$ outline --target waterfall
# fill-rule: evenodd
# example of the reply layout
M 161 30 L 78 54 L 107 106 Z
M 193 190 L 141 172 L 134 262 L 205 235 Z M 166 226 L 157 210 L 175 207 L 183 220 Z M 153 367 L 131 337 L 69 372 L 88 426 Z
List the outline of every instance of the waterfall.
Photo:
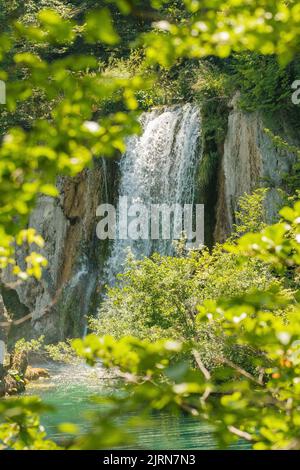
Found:
M 157 108 L 141 116 L 142 135 L 129 138 L 127 144 L 127 149 L 120 162 L 120 173 L 119 196 L 127 196 L 129 204 L 142 203 L 146 205 L 155 204 L 192 204 L 194 199 L 195 182 L 198 163 L 201 155 L 201 119 L 198 107 L 190 104 L 179 106 Z M 122 240 L 116 239 L 113 245 L 106 269 L 108 282 L 112 281 L 117 273 L 122 272 L 128 251 L 132 251 L 135 257 L 140 258 L 148 256 L 155 251 L 165 255 L 173 253 L 172 240 Z
M 108 177 L 107 162 L 106 158 L 101 157 L 101 166 L 103 177 L 103 194 L 105 202 L 108 202 L 109 200 L 108 181 Z

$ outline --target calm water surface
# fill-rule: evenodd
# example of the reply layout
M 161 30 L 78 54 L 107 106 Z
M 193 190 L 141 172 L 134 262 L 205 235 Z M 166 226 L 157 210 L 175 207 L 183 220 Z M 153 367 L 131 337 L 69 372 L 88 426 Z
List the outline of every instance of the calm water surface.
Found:
M 94 410 L 98 410 L 101 405 L 91 402 L 91 397 L 98 395 L 107 395 L 113 392 L 114 381 L 105 379 L 106 372 L 100 367 L 93 368 L 83 365 L 74 366 L 64 365 L 46 365 L 51 375 L 51 379 L 41 379 L 28 385 L 26 395 L 38 395 L 47 403 L 53 405 L 57 408 L 57 412 L 43 415 L 41 420 L 47 431 L 49 437 L 57 441 L 61 436 L 57 430 L 57 424 L 64 422 L 79 424 L 84 432 L 88 426 L 85 422 L 85 415 Z M 152 416 L 151 420 L 145 429 L 133 431 L 133 435 L 137 448 L 154 450 L 173 449 L 191 450 L 196 449 L 215 449 L 216 445 L 211 428 L 205 423 L 201 423 L 196 419 L 181 414 L 172 415 L 165 413 L 159 413 Z M 247 448 L 244 442 L 235 445 L 235 449 Z

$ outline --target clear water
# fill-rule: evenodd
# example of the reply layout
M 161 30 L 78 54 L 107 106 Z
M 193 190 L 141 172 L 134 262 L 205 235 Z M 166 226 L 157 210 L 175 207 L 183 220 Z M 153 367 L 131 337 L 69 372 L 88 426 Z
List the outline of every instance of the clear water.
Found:
M 57 424 L 64 422 L 70 422 L 80 425 L 83 432 L 87 430 L 85 415 L 101 406 L 90 401 L 91 397 L 97 395 L 107 395 L 113 392 L 114 381 L 106 378 L 106 373 L 101 367 L 93 368 L 83 365 L 76 366 L 52 365 L 48 367 L 51 375 L 51 379 L 41 379 L 28 385 L 26 395 L 39 395 L 46 403 L 51 404 L 57 408 L 57 412 L 44 414 L 41 420 L 50 438 L 58 441 L 62 438 L 57 429 Z M 210 426 L 195 419 L 182 414 L 174 415 L 162 413 L 152 415 L 151 420 L 145 429 L 132 431 L 135 444 L 134 448 L 157 450 L 175 449 L 185 450 L 200 449 L 207 450 L 216 448 L 216 443 Z M 235 449 L 247 448 L 245 442 L 236 444 Z M 120 417 L 124 419 L 126 416 Z

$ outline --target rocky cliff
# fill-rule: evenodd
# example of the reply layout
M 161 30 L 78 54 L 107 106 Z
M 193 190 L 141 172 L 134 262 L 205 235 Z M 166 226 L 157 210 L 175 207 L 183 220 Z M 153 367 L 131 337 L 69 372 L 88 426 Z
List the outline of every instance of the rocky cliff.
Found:
M 43 252 L 48 261 L 48 267 L 44 270 L 41 282 L 31 280 L 13 289 L 9 288 L 3 289 L 2 295 L 8 312 L 13 319 L 17 319 L 31 312 L 32 320 L 12 329 L 10 336 L 12 341 L 23 335 L 28 336 L 46 335 L 46 341 L 55 341 L 70 337 L 79 336 L 83 334 L 85 326 L 85 316 L 91 313 L 92 308 L 102 267 L 103 249 L 96 237 L 96 209 L 105 196 L 107 175 L 103 164 L 100 160 L 93 169 L 86 170 L 75 178 L 60 178 L 57 183 L 60 193 L 60 198 L 40 197 L 36 208 L 30 217 L 29 226 L 35 228 L 45 241 Z M 18 251 L 17 256 L 20 263 L 26 254 Z M 5 280 L 11 281 L 8 273 Z

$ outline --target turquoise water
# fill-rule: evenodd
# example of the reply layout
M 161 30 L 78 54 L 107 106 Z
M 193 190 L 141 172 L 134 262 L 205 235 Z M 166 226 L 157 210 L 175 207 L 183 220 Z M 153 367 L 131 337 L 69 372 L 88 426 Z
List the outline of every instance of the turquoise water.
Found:
M 58 441 L 62 438 L 57 429 L 58 423 L 69 422 L 80 425 L 83 433 L 89 428 L 85 421 L 85 415 L 94 410 L 99 410 L 100 405 L 90 401 L 91 397 L 98 395 L 108 395 L 114 391 L 115 381 L 105 378 L 106 373 L 101 367 L 93 368 L 83 365 L 76 366 L 56 365 L 51 364 L 48 368 L 51 375 L 51 379 L 41 379 L 28 385 L 26 395 L 38 395 L 47 403 L 54 405 L 59 410 L 55 413 L 44 414 L 41 420 L 50 438 Z M 202 449 L 216 449 L 216 443 L 212 433 L 212 429 L 205 423 L 201 423 L 196 419 L 182 414 L 176 415 L 164 413 L 155 413 L 145 428 L 132 431 L 132 436 L 136 443 L 135 448 L 154 450 L 179 449 L 183 450 Z M 238 449 L 245 448 L 245 443 L 240 442 L 234 448 Z M 127 417 L 120 414 L 121 419 Z

